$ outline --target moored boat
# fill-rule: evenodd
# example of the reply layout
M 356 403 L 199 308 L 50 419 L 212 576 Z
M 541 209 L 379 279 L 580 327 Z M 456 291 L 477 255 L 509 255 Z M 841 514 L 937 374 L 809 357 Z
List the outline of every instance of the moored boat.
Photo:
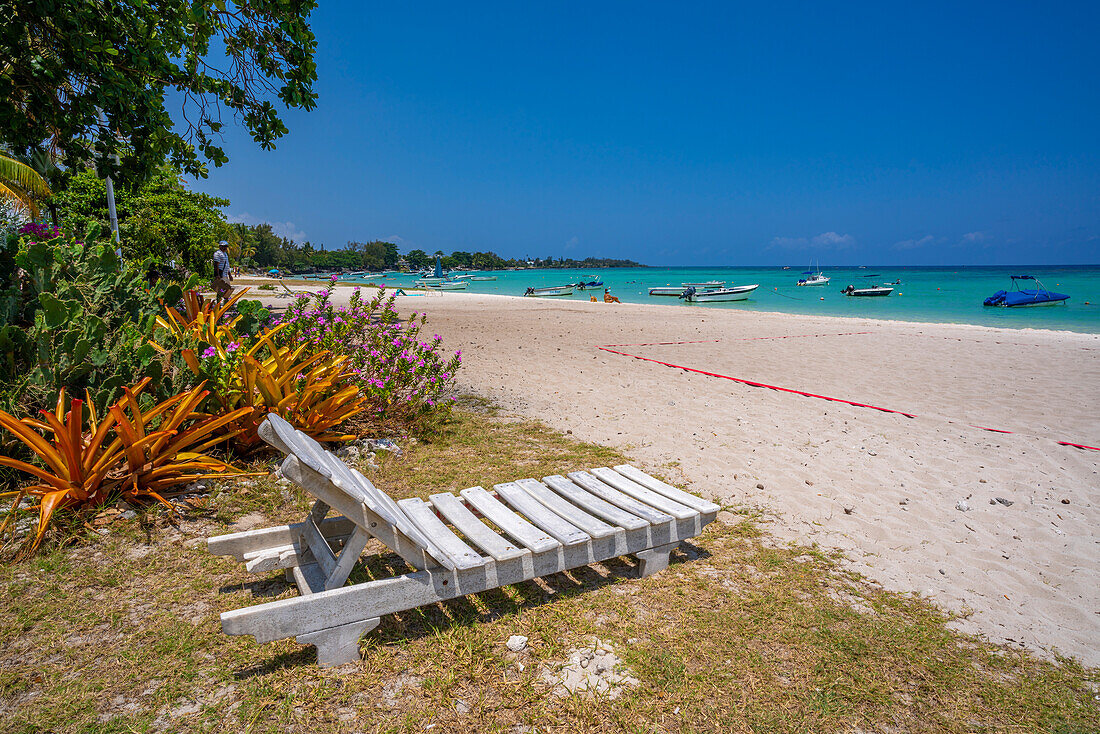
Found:
M 686 286 L 663 286 L 650 288 L 648 292 L 650 296 L 679 296 L 686 290 Z
M 603 280 L 595 280 L 584 282 L 579 282 L 573 285 L 577 290 L 583 290 L 603 287 L 604 285 Z
M 826 285 L 830 282 L 830 278 L 826 276 L 821 272 L 806 271 L 802 274 L 810 276 L 807 278 L 799 279 L 797 283 L 798 286 L 815 286 Z
M 811 270 L 803 271 L 802 274 L 810 277 L 798 279 L 797 286 L 815 286 L 826 285 L 830 282 L 830 278 L 825 276 L 818 265 L 816 269 L 811 268 Z
M 1055 305 L 1064 305 L 1070 295 L 1049 291 L 1036 277 L 1029 275 L 1010 276 L 1015 290 L 1009 291 L 999 291 L 983 301 L 985 306 L 1023 307 Z M 1034 281 L 1037 287 L 1033 289 L 1022 289 L 1017 281 Z
M 469 280 L 476 281 L 496 281 L 498 276 L 472 276 Z
M 891 286 L 875 285 L 859 288 L 857 288 L 852 285 L 849 285 L 840 292 L 846 296 L 861 297 L 874 297 L 887 296 L 891 294 L 893 290 Z
M 544 287 L 538 288 L 528 287 L 523 295 L 532 297 L 555 296 L 560 296 L 571 295 L 573 292 L 573 285 L 564 285 L 566 286 Z
M 747 299 L 750 294 L 759 287 L 757 283 L 752 285 L 736 286 L 707 290 L 699 290 L 693 287 L 688 287 L 679 297 L 695 303 L 740 301 Z

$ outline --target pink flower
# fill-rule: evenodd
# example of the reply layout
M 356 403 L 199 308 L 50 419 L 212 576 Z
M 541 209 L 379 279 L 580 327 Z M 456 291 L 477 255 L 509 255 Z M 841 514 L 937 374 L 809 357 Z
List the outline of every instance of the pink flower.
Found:
M 208 347 L 202 354 L 202 358 L 209 358 L 215 356 L 216 350 L 212 347 Z

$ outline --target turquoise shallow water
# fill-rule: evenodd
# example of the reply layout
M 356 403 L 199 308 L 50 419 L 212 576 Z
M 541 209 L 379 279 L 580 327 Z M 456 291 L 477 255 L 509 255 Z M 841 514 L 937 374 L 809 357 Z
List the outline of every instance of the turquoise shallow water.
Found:
M 826 286 L 797 287 L 803 268 L 633 268 L 593 270 L 534 270 L 494 272 L 497 281 L 471 282 L 466 292 L 522 296 L 527 287 L 553 286 L 597 278 L 624 302 L 661 304 L 684 308 L 716 308 L 928 322 L 961 323 L 1014 328 L 1040 328 L 1100 334 L 1100 266 L 946 267 L 868 267 L 864 269 L 822 266 L 822 271 L 833 280 Z M 1011 288 L 1010 274 L 1036 275 L 1048 289 L 1072 296 L 1065 306 L 1008 309 L 982 306 L 983 300 L 997 291 Z M 674 297 L 650 297 L 649 287 L 720 279 L 731 285 L 760 284 L 747 301 L 710 304 L 688 304 Z M 849 284 L 860 286 L 899 281 L 890 297 L 850 298 L 839 292 Z M 374 282 L 395 286 L 411 286 L 414 276 L 392 276 Z M 546 300 L 588 300 L 593 293 L 602 298 L 602 289 Z

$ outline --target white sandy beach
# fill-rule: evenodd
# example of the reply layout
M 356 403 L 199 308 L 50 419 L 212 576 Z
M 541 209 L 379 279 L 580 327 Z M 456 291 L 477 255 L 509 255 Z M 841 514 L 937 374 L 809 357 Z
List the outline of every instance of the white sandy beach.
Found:
M 491 399 L 517 415 L 535 418 L 580 439 L 623 448 L 645 466 L 666 472 L 700 493 L 730 504 L 764 507 L 777 537 L 845 550 L 853 568 L 892 590 L 926 594 L 942 607 L 965 615 L 958 628 L 1039 651 L 1074 656 L 1090 666 L 1100 663 L 1100 452 L 1059 445 L 1057 440 L 1100 446 L 1100 338 L 1094 335 L 820 317 L 656 305 L 610 304 L 448 293 L 398 299 L 400 309 L 427 312 L 429 329 L 444 336 L 446 347 L 464 352 L 459 388 Z M 610 343 L 619 351 L 690 368 L 912 413 L 916 418 L 752 386 L 599 350 Z M 507 467 L 486 482 L 515 478 Z M 1010 434 L 984 431 L 971 425 L 1014 431 Z

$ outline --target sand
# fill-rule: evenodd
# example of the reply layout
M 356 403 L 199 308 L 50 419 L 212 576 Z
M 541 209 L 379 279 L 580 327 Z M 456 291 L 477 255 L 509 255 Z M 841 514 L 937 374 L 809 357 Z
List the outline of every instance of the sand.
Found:
M 582 440 L 623 448 L 641 465 L 669 474 L 692 490 L 726 504 L 763 508 L 771 531 L 781 539 L 845 550 L 851 567 L 891 590 L 918 593 L 963 616 L 953 624 L 962 631 L 1048 654 L 1070 655 L 1093 667 L 1100 663 L 1100 452 L 1059 445 L 1058 440 L 1100 447 L 1100 336 L 1059 332 L 805 316 L 671 305 L 612 304 L 447 293 L 398 299 L 400 309 L 427 312 L 429 329 L 444 336 L 446 347 L 464 352 L 459 389 L 487 397 L 517 415 L 535 418 Z M 695 369 L 903 411 L 912 417 L 738 383 L 601 350 L 608 343 L 621 352 Z M 506 466 L 486 483 L 515 478 Z M 1013 431 L 997 434 L 973 426 Z

